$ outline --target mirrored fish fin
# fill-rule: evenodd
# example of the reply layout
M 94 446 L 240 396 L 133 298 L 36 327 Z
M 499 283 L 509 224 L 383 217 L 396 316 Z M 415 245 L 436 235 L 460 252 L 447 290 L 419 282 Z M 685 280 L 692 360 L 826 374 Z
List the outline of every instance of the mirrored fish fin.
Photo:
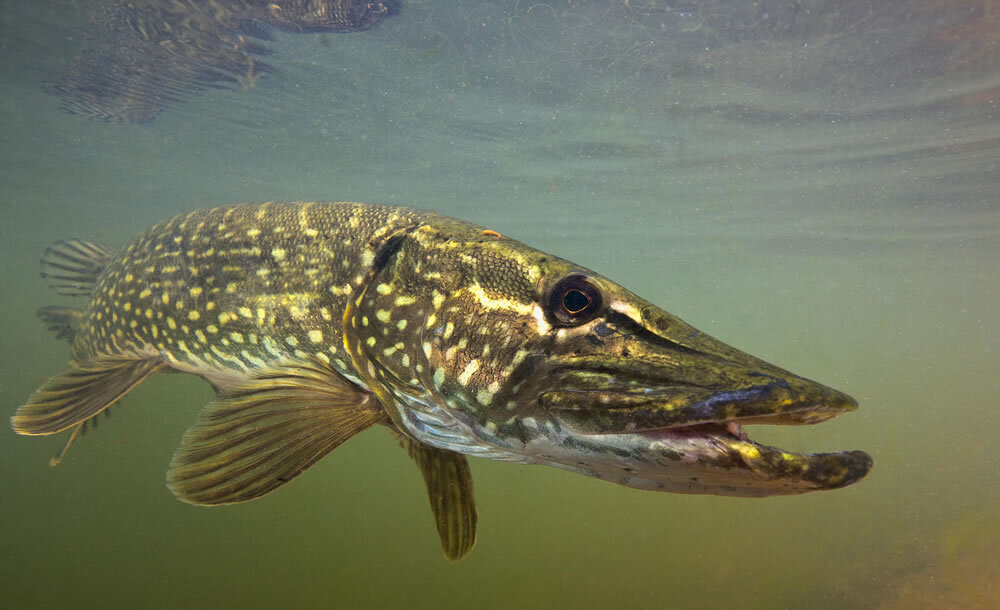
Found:
M 72 344 L 75 337 L 76 331 L 83 319 L 84 313 L 82 309 L 70 307 L 54 306 L 41 307 L 37 312 L 38 317 L 44 322 L 48 329 L 56 334 L 57 339 L 66 339 Z
M 129 354 L 101 355 L 75 365 L 70 369 L 52 377 L 31 395 L 27 403 L 19 407 L 11 420 L 14 431 L 23 435 L 46 435 L 56 433 L 81 423 L 98 414 L 125 395 L 152 374 L 166 366 L 159 356 L 151 357 Z
M 444 553 L 448 559 L 454 561 L 460 559 L 475 546 L 478 516 L 473 491 L 472 479 L 467 457 L 462 454 L 437 448 L 411 439 L 393 430 L 401 444 L 407 451 L 422 473 Z
M 42 257 L 42 277 L 49 280 L 51 287 L 59 294 L 69 296 L 90 295 L 98 277 L 114 257 L 115 251 L 104 246 L 76 239 L 72 239 L 58 242 L 47 248 Z
M 376 398 L 320 361 L 295 361 L 258 370 L 242 383 L 222 391 L 216 400 L 204 408 L 195 424 L 185 434 L 173 456 L 167 476 L 167 486 L 180 499 L 191 504 L 212 505 L 242 502 L 262 496 L 288 482 L 352 436 L 388 418 Z

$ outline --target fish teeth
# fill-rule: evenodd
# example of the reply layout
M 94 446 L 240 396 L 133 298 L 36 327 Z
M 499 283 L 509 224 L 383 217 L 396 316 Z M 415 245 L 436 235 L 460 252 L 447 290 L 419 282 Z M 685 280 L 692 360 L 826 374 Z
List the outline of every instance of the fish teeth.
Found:
M 745 432 L 744 432 L 740 423 L 734 421 L 730 421 L 726 423 L 727 431 L 732 435 L 737 438 L 745 442 L 748 438 Z

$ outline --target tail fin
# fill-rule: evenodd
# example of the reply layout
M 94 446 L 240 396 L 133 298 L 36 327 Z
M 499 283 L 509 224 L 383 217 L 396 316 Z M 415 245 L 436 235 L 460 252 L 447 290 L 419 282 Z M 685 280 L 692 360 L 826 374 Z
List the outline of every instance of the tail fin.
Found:
M 72 344 L 77 330 L 83 318 L 84 313 L 81 309 L 69 307 L 53 306 L 48 306 L 38 309 L 37 314 L 41 320 L 45 323 L 49 330 L 55 333 L 58 339 L 66 339 Z
M 73 239 L 55 243 L 46 250 L 42 258 L 42 277 L 48 279 L 52 288 L 61 295 L 73 296 L 90 295 L 98 277 L 114 257 L 115 253 L 112 249 L 94 243 Z

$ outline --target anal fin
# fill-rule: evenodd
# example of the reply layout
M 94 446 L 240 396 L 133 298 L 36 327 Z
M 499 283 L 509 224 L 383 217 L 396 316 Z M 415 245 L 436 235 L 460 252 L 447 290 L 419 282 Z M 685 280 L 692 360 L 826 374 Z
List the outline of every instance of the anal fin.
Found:
M 386 413 L 376 398 L 319 361 L 297 361 L 257 371 L 244 382 L 221 392 L 216 400 L 205 407 L 196 423 L 185 434 L 173 457 L 167 476 L 168 487 L 179 499 L 193 504 L 212 505 L 242 502 L 259 497 L 285 484 L 349 438 L 375 424 L 387 420 Z
M 99 413 L 121 398 L 153 373 L 166 366 L 160 357 L 145 357 L 133 355 L 102 355 L 77 364 L 72 368 L 51 378 L 31 395 L 27 403 L 19 407 L 11 420 L 14 431 L 23 435 L 46 435 L 56 433 L 81 423 Z
M 434 447 L 408 438 L 397 432 L 397 436 L 422 473 L 444 553 L 448 559 L 456 561 L 470 551 L 475 546 L 478 517 L 473 491 L 472 477 L 467 458 L 463 454 Z

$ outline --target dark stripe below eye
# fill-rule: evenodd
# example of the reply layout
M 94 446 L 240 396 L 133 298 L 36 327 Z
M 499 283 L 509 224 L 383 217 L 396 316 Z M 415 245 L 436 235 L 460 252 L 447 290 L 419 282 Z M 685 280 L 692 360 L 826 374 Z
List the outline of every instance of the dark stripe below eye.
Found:
M 653 344 L 664 348 L 691 354 L 700 354 L 701 352 L 683 345 L 652 332 L 628 316 L 609 309 L 605 315 L 608 323 L 616 327 L 623 332 L 632 334 L 638 338 Z

